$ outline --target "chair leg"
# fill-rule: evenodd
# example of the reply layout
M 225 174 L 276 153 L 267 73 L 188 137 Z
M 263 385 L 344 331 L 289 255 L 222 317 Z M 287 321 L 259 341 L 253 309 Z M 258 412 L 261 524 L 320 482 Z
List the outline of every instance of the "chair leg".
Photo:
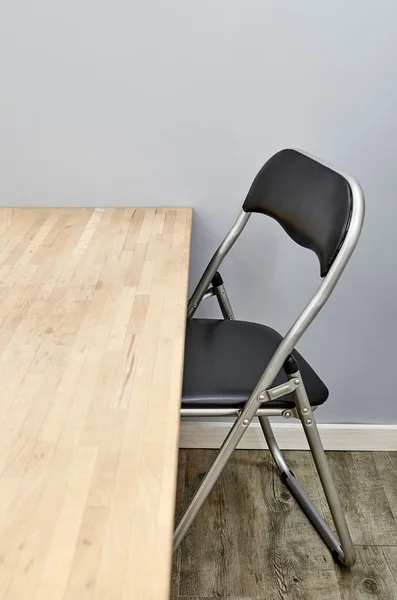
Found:
M 335 536 L 301 487 L 285 460 L 277 443 L 268 417 L 258 417 L 269 448 L 275 462 L 281 473 L 282 480 L 288 488 L 331 551 L 335 559 L 346 566 L 353 566 L 355 562 L 355 552 L 344 514 L 331 472 L 307 395 L 301 379 L 301 373 L 297 372 L 289 377 L 299 378 L 301 382 L 294 392 L 298 414 L 301 420 L 314 460 L 319 476 L 340 540 Z
M 174 533 L 173 544 L 173 552 L 177 549 L 191 524 L 212 489 L 223 469 L 251 422 L 260 404 L 253 396 L 247 403 L 239 417 L 236 420 L 224 441 L 213 464 L 204 478 L 194 497 L 183 516 Z

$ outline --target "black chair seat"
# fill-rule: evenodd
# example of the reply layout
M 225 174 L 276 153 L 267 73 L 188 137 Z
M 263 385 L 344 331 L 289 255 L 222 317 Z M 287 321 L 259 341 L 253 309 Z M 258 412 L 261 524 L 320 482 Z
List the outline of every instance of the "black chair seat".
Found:
M 269 327 L 255 323 L 232 320 L 188 319 L 187 323 L 182 404 L 182 408 L 210 408 L 243 407 L 282 339 L 281 335 Z M 316 406 L 324 403 L 328 396 L 328 389 L 310 366 L 297 351 L 294 351 L 311 405 Z M 290 394 L 266 403 L 266 407 L 279 408 L 292 408 L 294 404 L 293 398 Z M 283 369 L 273 383 L 272 387 L 288 381 Z

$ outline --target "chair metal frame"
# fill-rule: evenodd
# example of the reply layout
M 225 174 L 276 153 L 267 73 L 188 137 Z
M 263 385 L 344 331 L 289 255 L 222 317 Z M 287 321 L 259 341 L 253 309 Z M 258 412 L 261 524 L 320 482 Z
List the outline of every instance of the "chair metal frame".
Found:
M 291 327 L 281 342 L 243 408 L 201 409 L 181 409 L 181 417 L 196 416 L 207 417 L 233 415 L 237 417 L 222 445 L 214 462 L 203 480 L 174 533 L 174 551 L 178 548 L 182 540 L 237 445 L 255 416 L 259 419 L 267 444 L 284 482 L 331 551 L 334 558 L 342 564 L 349 567 L 355 564 L 355 551 L 347 525 L 344 513 L 320 437 L 314 416 L 297 363 L 291 356 L 294 347 L 329 298 L 352 254 L 359 238 L 364 218 L 365 206 L 363 191 L 357 181 L 351 176 L 304 152 L 299 151 L 343 176 L 349 184 L 352 192 L 352 215 L 345 238 L 330 268 L 313 297 Z M 339 539 L 333 533 L 301 487 L 288 465 L 277 443 L 269 420 L 270 416 L 296 417 L 301 421 L 330 510 Z M 234 319 L 234 315 L 221 278 L 216 278 L 219 267 L 245 227 L 252 213 L 247 213 L 242 210 L 233 226 L 211 259 L 188 303 L 188 318 L 192 317 L 203 299 L 215 295 L 219 302 L 224 319 Z M 292 392 L 297 407 L 293 409 L 265 408 L 268 401 Z M 279 372 L 289 359 L 288 382 L 272 389 L 271 385 Z

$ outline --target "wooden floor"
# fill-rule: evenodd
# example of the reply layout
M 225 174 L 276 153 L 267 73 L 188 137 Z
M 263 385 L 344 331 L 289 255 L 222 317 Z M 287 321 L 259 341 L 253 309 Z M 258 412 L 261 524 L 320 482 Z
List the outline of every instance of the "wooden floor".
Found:
M 397 452 L 381 453 L 338 452 L 328 453 L 357 552 L 357 564 L 350 571 L 335 564 L 326 548 L 280 480 L 268 451 L 239 451 L 235 453 L 174 558 L 172 600 L 202 600 L 212 598 L 232 598 L 238 600 L 397 600 Z M 217 453 L 212 450 L 181 450 L 179 460 L 177 521 Z M 309 452 L 285 452 L 291 467 L 319 509 L 329 518 L 326 503 Z

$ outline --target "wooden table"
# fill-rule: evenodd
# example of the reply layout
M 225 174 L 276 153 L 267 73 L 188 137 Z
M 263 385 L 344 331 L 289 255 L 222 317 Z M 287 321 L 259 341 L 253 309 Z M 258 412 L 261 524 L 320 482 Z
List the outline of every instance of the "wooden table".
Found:
M 162 600 L 168 598 L 177 460 L 177 454 L 192 210 L 188 209 L 125 209 L 0 209 L 0 599 L 5 600 Z

